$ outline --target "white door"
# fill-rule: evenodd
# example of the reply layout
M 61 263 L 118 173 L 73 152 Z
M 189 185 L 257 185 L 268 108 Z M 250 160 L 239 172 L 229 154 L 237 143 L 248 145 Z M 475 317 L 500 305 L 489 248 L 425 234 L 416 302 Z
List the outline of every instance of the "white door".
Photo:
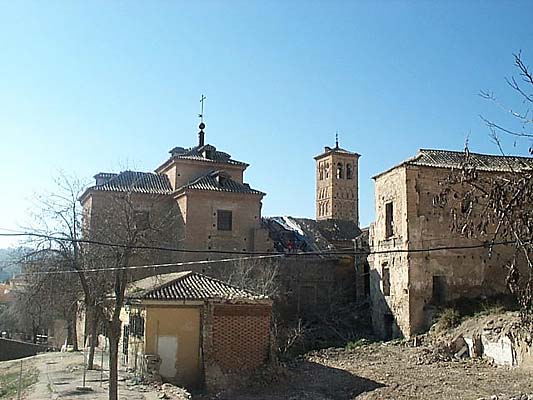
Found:
M 158 336 L 157 354 L 161 357 L 162 362 L 160 368 L 160 376 L 167 378 L 173 378 L 176 374 L 176 363 L 178 347 L 178 336 Z

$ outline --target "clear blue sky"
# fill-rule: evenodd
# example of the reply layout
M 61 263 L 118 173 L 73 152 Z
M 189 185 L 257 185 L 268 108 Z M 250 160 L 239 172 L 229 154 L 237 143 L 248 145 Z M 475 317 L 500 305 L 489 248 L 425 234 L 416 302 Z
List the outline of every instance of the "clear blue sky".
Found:
M 32 194 L 53 188 L 53 178 L 62 170 L 89 180 L 96 172 L 129 169 L 150 171 L 165 160 L 171 147 L 196 145 L 200 94 L 206 94 L 206 141 L 250 164 L 245 179 L 254 187 L 266 192 L 262 214 L 314 217 L 314 157 L 327 145 L 333 145 L 337 129 L 342 147 L 360 153 L 360 215 L 363 226 L 374 220 L 372 176 L 415 154 L 419 148 L 462 149 L 468 133 L 471 151 L 497 152 L 478 114 L 506 121 L 498 109 L 476 95 L 485 88 L 516 104 L 503 79 L 514 73 L 512 54 L 520 49 L 533 66 L 533 1 L 380 1 L 182 1 L 0 2 L 0 154 L 1 166 L 0 227 L 16 229 L 26 222 Z M 507 152 L 524 154 L 527 144 L 506 142 Z M 3 240 L 0 247 L 11 243 Z

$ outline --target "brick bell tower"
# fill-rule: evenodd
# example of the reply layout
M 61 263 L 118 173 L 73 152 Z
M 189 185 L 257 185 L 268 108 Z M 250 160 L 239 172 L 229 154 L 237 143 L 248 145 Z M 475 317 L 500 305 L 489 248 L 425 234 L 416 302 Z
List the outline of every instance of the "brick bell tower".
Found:
M 344 220 L 353 221 L 358 227 L 359 223 L 358 198 L 358 160 L 361 155 L 339 148 L 338 135 L 336 137 L 336 144 L 334 148 L 326 146 L 324 152 L 313 158 L 316 160 L 316 220 Z

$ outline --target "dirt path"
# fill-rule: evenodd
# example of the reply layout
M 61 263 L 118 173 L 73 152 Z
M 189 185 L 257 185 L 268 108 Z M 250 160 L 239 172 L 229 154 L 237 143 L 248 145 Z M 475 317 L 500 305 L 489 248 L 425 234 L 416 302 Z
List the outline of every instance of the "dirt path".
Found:
M 108 399 L 107 390 L 108 369 L 104 368 L 103 374 L 100 370 L 86 371 L 86 390 L 80 389 L 83 385 L 83 353 L 62 353 L 54 352 L 40 354 L 36 356 L 26 358 L 22 360 L 23 371 L 37 371 L 37 381 L 24 390 L 22 398 L 34 400 L 75 399 L 99 400 Z M 134 385 L 127 378 L 123 370 L 119 382 L 119 397 L 131 400 L 154 400 L 158 398 L 160 393 L 154 388 L 146 385 Z M 0 374 L 7 374 L 20 369 L 20 359 L 11 361 L 0 362 Z M 16 394 L 12 396 L 0 396 L 1 400 L 16 398 Z

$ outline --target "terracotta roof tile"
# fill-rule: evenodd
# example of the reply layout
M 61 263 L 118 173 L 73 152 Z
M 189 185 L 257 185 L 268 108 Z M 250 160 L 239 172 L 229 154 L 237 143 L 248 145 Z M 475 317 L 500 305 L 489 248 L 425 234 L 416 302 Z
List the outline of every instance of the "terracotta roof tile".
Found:
M 217 151 L 215 147 L 208 144 L 203 146 L 197 146 L 190 148 L 175 147 L 170 151 L 171 159 L 187 159 L 196 160 L 215 163 L 223 163 L 235 165 L 242 165 L 246 166 L 249 165 L 243 162 L 231 159 L 231 156 L 225 152 Z M 206 152 L 209 152 L 209 157 L 205 157 Z
M 468 164 L 479 170 L 503 172 L 508 172 L 518 170 L 533 169 L 533 158 L 527 157 L 509 156 L 493 155 L 473 153 L 469 153 L 468 158 Z M 466 160 L 466 152 L 421 149 L 416 157 L 406 162 L 407 164 L 448 168 L 460 168 Z
M 127 292 L 127 297 L 131 299 L 154 300 L 203 300 L 212 299 L 235 300 L 254 300 L 267 299 L 267 297 L 242 289 L 213 278 L 197 273 L 189 271 L 152 276 L 132 283 Z
M 247 184 L 237 182 L 231 179 L 222 171 L 212 171 L 210 173 L 182 186 L 179 190 L 184 189 L 202 190 L 237 193 L 252 194 L 264 195 L 263 192 L 253 189 Z
M 469 152 L 467 164 L 481 171 L 500 172 L 505 172 L 529 170 L 533 169 L 533 157 L 508 156 L 494 155 L 474 153 Z M 422 166 L 440 168 L 461 168 L 466 160 L 466 153 L 462 151 L 434 150 L 429 149 L 420 149 L 417 155 L 389 169 L 374 176 L 374 179 L 398 167 L 407 165 Z
M 160 174 L 132 171 L 125 171 L 118 174 L 105 174 L 109 176 L 110 179 L 101 184 L 93 186 L 91 189 L 99 191 L 129 191 L 138 193 L 159 194 L 169 194 L 173 192 L 172 187 L 168 178 L 165 174 Z

